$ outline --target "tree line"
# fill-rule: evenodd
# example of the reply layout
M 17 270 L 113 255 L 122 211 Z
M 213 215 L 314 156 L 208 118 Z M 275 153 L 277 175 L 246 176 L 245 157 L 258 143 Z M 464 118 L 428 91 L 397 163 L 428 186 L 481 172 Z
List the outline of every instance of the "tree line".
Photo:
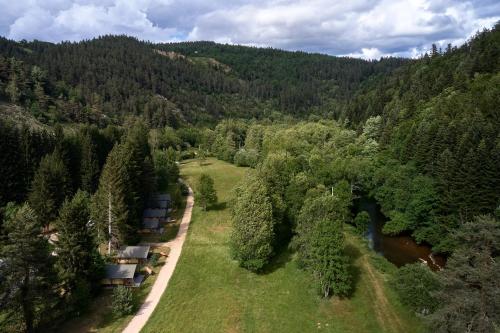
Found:
M 84 313 L 93 298 L 99 291 L 105 262 L 110 254 L 123 245 L 137 243 L 142 214 L 150 195 L 158 189 L 165 190 L 173 189 L 178 176 L 178 169 L 175 163 L 176 155 L 169 154 L 168 150 L 156 149 L 152 152 L 149 142 L 149 128 L 141 121 L 133 121 L 126 127 L 111 126 L 101 129 L 91 126 L 69 129 L 57 126 L 49 132 L 20 127 L 16 124 L 0 121 L 3 131 L 0 130 L 2 158 L 10 157 L 0 164 L 0 172 L 7 180 L 1 187 L 2 223 L 0 227 L 0 306 L 0 326 L 2 330 L 32 332 L 51 329 L 57 326 L 64 320 Z

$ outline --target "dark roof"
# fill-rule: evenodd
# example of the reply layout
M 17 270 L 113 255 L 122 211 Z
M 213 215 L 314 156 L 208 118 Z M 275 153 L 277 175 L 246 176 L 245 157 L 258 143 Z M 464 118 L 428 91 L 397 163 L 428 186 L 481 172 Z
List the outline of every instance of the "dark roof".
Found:
M 157 201 L 171 201 L 171 195 L 169 193 L 165 193 L 163 194 L 156 194 L 153 198 Z
M 171 195 L 167 193 L 165 194 L 157 194 L 151 197 L 149 201 L 149 207 L 152 208 L 168 208 L 169 204 L 172 200 L 171 199 Z
M 123 258 L 127 259 L 131 258 L 146 259 L 150 250 L 150 246 L 127 246 L 118 251 L 116 258 Z
M 159 228 L 159 220 L 156 218 L 144 218 L 143 221 L 143 227 L 146 229 L 155 229 Z
M 135 264 L 106 264 L 105 269 L 105 273 L 106 271 L 105 277 L 108 279 L 132 279 L 134 276 L 136 269 L 137 265 Z
M 144 209 L 143 217 L 147 218 L 154 217 L 165 217 L 167 213 L 167 210 L 162 208 L 155 209 L 149 208 L 145 210 Z

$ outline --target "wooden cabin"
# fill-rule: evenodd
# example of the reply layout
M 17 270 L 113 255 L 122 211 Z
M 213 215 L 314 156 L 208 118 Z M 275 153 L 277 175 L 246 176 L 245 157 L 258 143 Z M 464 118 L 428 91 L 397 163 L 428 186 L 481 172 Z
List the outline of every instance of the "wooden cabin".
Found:
M 143 264 L 147 262 L 148 255 L 150 251 L 150 246 L 127 246 L 119 250 L 116 256 L 116 261 L 121 264 Z
M 134 278 L 136 274 L 137 264 L 106 264 L 105 269 L 105 278 L 101 280 L 101 284 L 109 286 L 115 286 L 120 285 L 133 287 L 137 285 L 137 280 L 136 282 Z

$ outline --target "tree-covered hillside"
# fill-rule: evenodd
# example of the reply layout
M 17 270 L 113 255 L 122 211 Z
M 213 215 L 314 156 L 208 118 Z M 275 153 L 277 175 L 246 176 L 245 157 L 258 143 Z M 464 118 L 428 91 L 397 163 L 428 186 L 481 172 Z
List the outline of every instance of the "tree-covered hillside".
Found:
M 276 112 L 304 117 L 312 113 L 321 114 L 338 114 L 345 106 L 348 99 L 364 80 L 378 74 L 390 72 L 407 61 L 400 59 L 388 59 L 370 62 L 357 59 L 333 57 L 322 55 L 206 43 L 153 44 L 122 36 L 109 36 L 82 42 L 54 44 L 36 41 L 30 42 L 15 42 L 0 38 L 0 73 L 2 97 L 15 103 L 21 102 L 35 115 L 49 122 L 65 121 L 102 123 L 108 121 L 121 122 L 126 115 L 145 115 L 153 127 L 169 126 L 178 127 L 183 123 L 211 123 L 225 117 L 262 118 Z

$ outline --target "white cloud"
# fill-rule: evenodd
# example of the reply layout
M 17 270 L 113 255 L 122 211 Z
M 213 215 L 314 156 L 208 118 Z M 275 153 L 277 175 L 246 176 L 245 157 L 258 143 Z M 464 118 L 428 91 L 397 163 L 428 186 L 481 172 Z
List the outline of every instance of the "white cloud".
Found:
M 126 34 L 153 41 L 192 40 L 212 40 L 220 42 L 283 48 L 371 58 L 390 55 L 413 56 L 421 54 L 434 42 L 440 45 L 461 43 L 476 31 L 491 26 L 500 19 L 500 2 L 493 0 L 464 1 L 460 0 L 359 0 L 343 1 L 321 0 L 212 0 L 73 0 L 0 0 L 0 34 L 15 39 L 37 39 L 53 41 L 86 39 L 105 34 Z

